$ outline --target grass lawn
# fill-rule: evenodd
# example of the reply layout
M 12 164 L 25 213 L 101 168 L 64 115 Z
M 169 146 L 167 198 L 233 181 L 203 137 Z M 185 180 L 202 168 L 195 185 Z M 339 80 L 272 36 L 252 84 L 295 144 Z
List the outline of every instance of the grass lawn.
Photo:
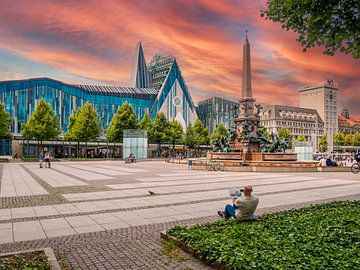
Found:
M 173 227 L 168 233 L 175 238 L 177 243 L 184 243 L 199 257 L 210 262 L 216 262 L 228 269 L 360 269 L 360 201 L 348 201 L 344 202 L 335 202 L 293 210 L 267 214 L 262 215 L 262 221 L 239 222 L 232 220 L 220 220 L 216 222 L 189 228 Z

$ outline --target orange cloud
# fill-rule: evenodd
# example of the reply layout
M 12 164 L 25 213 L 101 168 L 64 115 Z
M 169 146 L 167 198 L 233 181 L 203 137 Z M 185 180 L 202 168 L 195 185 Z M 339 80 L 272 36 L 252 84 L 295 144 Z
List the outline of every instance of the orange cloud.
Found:
M 157 52 L 172 54 L 177 58 L 187 84 L 195 101 L 215 95 L 238 98 L 241 92 L 242 58 L 242 46 L 245 28 L 249 30 L 249 37 L 252 48 L 253 90 L 255 96 L 259 102 L 297 105 L 298 100 L 297 90 L 304 85 L 324 81 L 328 76 L 338 82 L 342 95 L 341 106 L 350 106 L 354 114 L 360 114 L 359 108 L 349 101 L 349 97 L 360 100 L 354 93 L 359 90 L 360 62 L 340 53 L 333 57 L 323 55 L 321 49 L 312 49 L 304 54 L 296 39 L 296 34 L 284 31 L 281 27 L 260 17 L 260 10 L 265 7 L 265 1 L 228 0 L 220 1 L 193 0 L 112 1 L 108 0 L 100 1 L 51 1 L 40 0 L 22 2 L 0 1 L 0 49 L 49 67 L 49 74 L 43 75 L 51 77 L 51 68 L 71 74 L 75 77 L 88 79 L 97 83 L 101 82 L 128 85 L 130 77 L 131 62 L 136 42 L 142 40 L 147 61 Z

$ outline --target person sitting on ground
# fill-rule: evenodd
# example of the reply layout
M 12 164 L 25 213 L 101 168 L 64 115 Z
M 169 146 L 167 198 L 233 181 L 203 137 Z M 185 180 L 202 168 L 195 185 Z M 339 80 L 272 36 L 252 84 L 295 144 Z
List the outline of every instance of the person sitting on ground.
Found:
M 254 215 L 254 214 L 257 207 L 259 201 L 259 197 L 252 196 L 252 186 L 247 184 L 244 188 L 244 196 L 239 197 L 237 198 L 233 198 L 233 204 L 227 204 L 224 211 L 219 211 L 217 212 L 219 216 L 223 217 L 226 219 L 232 217 L 239 220 L 247 220 L 254 219 L 258 216 Z
M 326 164 L 326 158 L 324 156 L 320 159 L 319 164 L 319 166 L 324 167 L 328 166 Z
M 136 159 L 133 153 L 130 153 L 129 157 L 128 158 L 131 164 L 132 163 L 136 162 Z
M 326 160 L 326 166 L 330 166 L 328 167 L 334 166 L 334 164 L 331 158 L 329 156 Z

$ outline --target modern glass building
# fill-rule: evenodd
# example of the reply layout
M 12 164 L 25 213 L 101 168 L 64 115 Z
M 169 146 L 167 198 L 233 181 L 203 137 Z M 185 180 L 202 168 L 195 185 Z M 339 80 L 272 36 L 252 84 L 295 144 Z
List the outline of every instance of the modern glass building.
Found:
M 197 116 L 193 102 L 178 65 L 174 56 L 155 55 L 147 67 L 140 42 L 136 48 L 132 74 L 132 80 L 133 87 L 109 86 L 81 85 L 68 84 L 60 81 L 48 78 L 37 78 L 22 80 L 0 81 L 0 102 L 5 103 L 6 111 L 10 113 L 13 122 L 11 129 L 13 133 L 20 133 L 21 123 L 26 123 L 33 112 L 39 100 L 43 98 L 49 103 L 60 120 L 60 129 L 67 131 L 69 116 L 85 103 L 90 102 L 97 111 L 104 132 L 108 126 L 113 116 L 125 101 L 131 104 L 139 120 L 147 113 L 154 119 L 158 111 L 164 112 L 168 119 L 177 119 L 185 127 L 188 123 L 196 121 Z
M 218 97 L 214 97 L 198 102 L 198 111 L 199 119 L 203 122 L 204 126 L 208 128 L 210 133 L 213 133 L 217 126 L 222 122 L 227 129 L 231 128 L 234 123 L 234 120 L 237 114 L 239 102 L 234 101 L 225 99 Z

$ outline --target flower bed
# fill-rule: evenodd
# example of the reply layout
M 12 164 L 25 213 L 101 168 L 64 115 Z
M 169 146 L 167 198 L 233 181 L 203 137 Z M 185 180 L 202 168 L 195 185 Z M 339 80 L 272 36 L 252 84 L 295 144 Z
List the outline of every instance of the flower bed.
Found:
M 49 270 L 51 266 L 48 262 L 47 257 L 43 251 L 32 251 L 34 252 L 25 253 L 21 253 L 3 256 L 0 257 L 0 269 L 26 269 Z
M 186 246 L 194 254 L 204 260 L 226 269 L 360 269 L 360 201 L 334 202 L 300 209 L 268 214 L 264 214 L 261 221 L 244 222 L 220 220 L 216 222 L 189 228 L 175 227 L 168 232 L 169 236 L 174 238 L 177 244 Z

